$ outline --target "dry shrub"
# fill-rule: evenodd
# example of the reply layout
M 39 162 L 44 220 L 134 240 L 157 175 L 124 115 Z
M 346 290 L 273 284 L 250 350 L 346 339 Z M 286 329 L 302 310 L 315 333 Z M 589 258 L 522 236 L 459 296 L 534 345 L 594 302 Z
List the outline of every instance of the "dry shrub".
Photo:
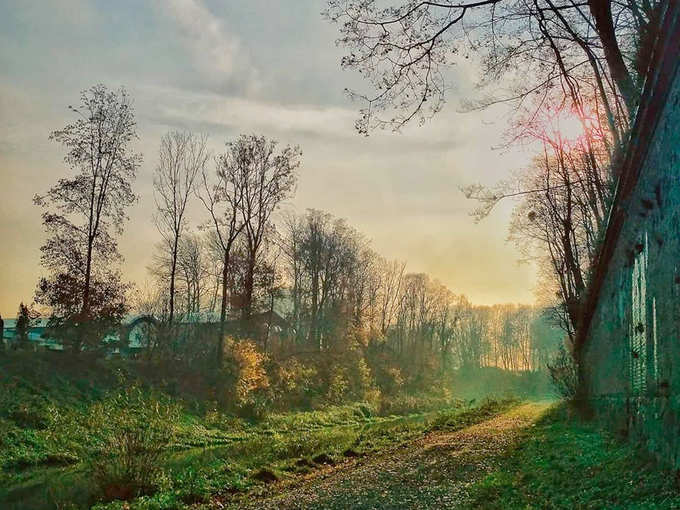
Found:
M 129 499 L 154 491 L 160 470 L 160 457 L 173 440 L 175 424 L 179 416 L 178 407 L 154 395 L 145 393 L 139 386 L 132 386 L 121 391 L 92 406 L 88 415 L 89 429 L 96 431 L 100 451 L 89 462 L 94 481 L 98 487 L 101 495 L 106 500 L 119 499 Z
M 569 400 L 573 399 L 576 395 L 578 382 L 577 368 L 572 355 L 562 344 L 553 358 L 547 365 L 553 385 L 560 396 Z

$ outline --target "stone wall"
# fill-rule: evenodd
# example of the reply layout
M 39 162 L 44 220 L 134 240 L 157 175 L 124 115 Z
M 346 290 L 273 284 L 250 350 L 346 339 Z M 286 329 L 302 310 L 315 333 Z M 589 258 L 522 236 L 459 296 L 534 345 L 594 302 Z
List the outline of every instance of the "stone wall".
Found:
M 595 412 L 611 429 L 625 433 L 634 441 L 645 446 L 671 467 L 680 468 L 680 72 L 675 65 L 665 99 L 652 117 L 655 123 L 652 133 L 639 149 L 645 152 L 633 186 L 615 206 L 622 215 L 619 231 L 599 287 L 582 352 L 587 386 Z

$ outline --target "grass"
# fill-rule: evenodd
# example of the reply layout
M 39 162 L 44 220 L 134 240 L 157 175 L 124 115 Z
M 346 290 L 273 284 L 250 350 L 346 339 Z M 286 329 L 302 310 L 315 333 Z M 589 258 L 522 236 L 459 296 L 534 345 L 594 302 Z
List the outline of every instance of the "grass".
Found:
M 680 495 L 674 476 L 656 465 L 649 456 L 601 430 L 593 423 L 586 423 L 567 417 L 564 406 L 555 406 L 532 427 L 523 433 L 522 439 L 503 461 L 501 468 L 472 487 L 472 509 L 520 509 L 525 510 L 566 509 L 680 509 Z
M 129 501 L 129 508 L 182 508 L 232 493 L 241 493 L 275 480 L 293 478 L 327 465 L 370 454 L 408 441 L 432 429 L 455 428 L 483 419 L 510 406 L 512 402 L 485 402 L 473 408 L 459 400 L 447 399 L 448 407 L 432 410 L 445 403 L 442 399 L 413 397 L 390 406 L 360 403 L 326 407 L 313 411 L 272 414 L 258 421 L 247 421 L 187 398 L 151 389 L 148 385 L 141 398 L 147 398 L 151 407 L 164 401 L 180 410 L 172 415 L 173 440 L 165 447 L 154 493 Z M 101 508 L 124 508 L 123 502 L 101 502 L 101 495 L 92 481 L 92 460 L 116 458 L 106 433 L 124 417 L 122 408 L 109 402 L 119 389 L 127 384 L 117 376 L 118 364 L 99 360 L 96 365 L 73 365 L 55 366 L 54 358 L 44 359 L 37 353 L 18 353 L 0 359 L 0 508 L 86 508 L 99 501 Z
M 106 443 L 92 420 L 92 414 L 120 385 L 115 364 L 86 367 L 65 365 L 56 370 L 53 362 L 44 362 L 34 353 L 27 354 L 28 370 L 19 355 L 0 359 L 0 507 L 9 509 L 86 508 L 95 502 L 100 510 L 182 509 L 193 505 L 198 508 L 212 500 L 237 501 L 257 488 L 277 480 L 293 480 L 320 468 L 402 445 L 431 431 L 454 431 L 498 415 L 516 404 L 513 400 L 485 401 L 473 406 L 460 400 L 447 399 L 448 406 L 438 409 L 445 401 L 411 396 L 379 406 L 364 403 L 330 406 L 312 411 L 271 414 L 258 421 L 248 421 L 167 392 L 159 396 L 181 409 L 172 419 L 173 439 L 160 457 L 161 470 L 153 493 L 127 501 L 103 502 L 91 482 L 90 460 L 115 453 L 103 451 Z M 500 468 L 471 486 L 472 509 L 680 509 L 680 497 L 675 476 L 660 469 L 649 457 L 590 424 L 567 419 L 564 407 L 556 406 L 533 426 L 521 432 L 520 442 L 502 459 Z
M 328 465 L 340 463 L 350 458 L 364 456 L 406 443 L 429 431 L 442 429 L 453 430 L 487 419 L 515 405 L 516 401 L 487 401 L 474 408 L 462 406 L 433 412 L 391 417 L 365 416 L 366 406 L 362 404 L 329 408 L 321 411 L 280 415 L 253 427 L 246 432 L 247 438 L 227 446 L 181 453 L 168 460 L 168 485 L 152 496 L 139 498 L 128 503 L 114 502 L 98 506 L 100 510 L 126 509 L 183 508 L 185 504 L 207 502 L 215 496 L 224 501 L 235 500 L 246 495 L 251 489 L 274 481 L 292 479 Z M 275 431 L 267 427 L 274 423 L 284 425 Z

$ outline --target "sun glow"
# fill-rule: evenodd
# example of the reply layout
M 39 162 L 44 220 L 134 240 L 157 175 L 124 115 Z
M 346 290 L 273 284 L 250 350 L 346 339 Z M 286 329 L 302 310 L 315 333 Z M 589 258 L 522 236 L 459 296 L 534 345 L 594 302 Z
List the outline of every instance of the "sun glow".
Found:
M 577 112 L 564 109 L 558 111 L 554 118 L 555 130 L 560 136 L 560 138 L 568 142 L 572 141 L 576 141 L 580 139 L 585 135 L 584 123 Z
M 594 139 L 602 137 L 602 132 L 598 117 L 590 108 L 582 108 L 579 112 L 578 108 L 563 106 L 565 107 L 548 108 L 538 123 L 537 130 L 537 134 L 540 139 L 566 147 L 574 147 L 583 144 L 586 138 Z

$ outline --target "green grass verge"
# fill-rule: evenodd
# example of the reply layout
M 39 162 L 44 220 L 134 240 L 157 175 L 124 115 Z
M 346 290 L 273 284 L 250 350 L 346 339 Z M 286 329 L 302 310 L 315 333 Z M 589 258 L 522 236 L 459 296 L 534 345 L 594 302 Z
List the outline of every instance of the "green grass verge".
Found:
M 155 494 L 126 502 L 117 501 L 98 505 L 97 510 L 119 510 L 182 509 L 191 504 L 200 506 L 216 496 L 225 501 L 245 498 L 250 490 L 265 483 L 297 477 L 329 464 L 333 465 L 354 457 L 368 455 L 394 447 L 415 439 L 432 430 L 456 430 L 490 418 L 517 405 L 517 401 L 508 399 L 503 401 L 484 401 L 476 407 L 463 406 L 445 409 L 436 412 L 416 413 L 407 416 L 367 417 L 365 405 L 345 406 L 307 413 L 293 413 L 276 417 L 250 430 L 246 439 L 227 446 L 179 453 L 167 460 L 167 484 Z M 262 428 L 278 424 L 281 430 Z
M 567 418 L 564 406 L 556 406 L 532 427 L 525 431 L 522 439 L 504 460 L 500 469 L 472 487 L 472 509 L 520 509 L 524 510 L 565 509 L 622 509 L 680 509 L 680 493 L 673 475 L 659 468 L 649 456 L 599 429 L 596 424 Z
M 242 493 L 268 481 L 298 476 L 325 465 L 368 454 L 408 441 L 432 429 L 454 429 L 493 416 L 513 403 L 490 401 L 472 408 L 459 400 L 449 399 L 449 406 L 439 410 L 430 410 L 435 404 L 428 399 L 410 398 L 407 404 L 393 407 L 394 414 L 383 416 L 374 404 L 359 403 L 326 407 L 313 411 L 272 414 L 257 422 L 250 422 L 214 409 L 203 410 L 192 402 L 147 387 L 140 398 L 149 399 L 150 407 L 161 401 L 177 407 L 179 412 L 171 416 L 174 438 L 161 459 L 161 474 L 154 494 L 130 501 L 130 508 L 181 508 L 207 501 L 219 494 Z M 107 416 L 92 412 L 108 401 L 121 387 L 113 364 L 102 362 L 95 367 L 56 367 L 40 358 L 30 359 L 34 370 L 25 369 L 27 361 L 20 354 L 0 361 L 0 449 L 0 509 L 88 508 L 101 499 L 88 471 L 92 459 L 115 457 L 116 452 L 107 450 L 103 425 L 114 423 L 122 410 L 115 406 L 105 407 Z M 102 507 L 124 508 L 123 502 L 102 503 Z M 418 410 L 421 401 L 426 404 Z

